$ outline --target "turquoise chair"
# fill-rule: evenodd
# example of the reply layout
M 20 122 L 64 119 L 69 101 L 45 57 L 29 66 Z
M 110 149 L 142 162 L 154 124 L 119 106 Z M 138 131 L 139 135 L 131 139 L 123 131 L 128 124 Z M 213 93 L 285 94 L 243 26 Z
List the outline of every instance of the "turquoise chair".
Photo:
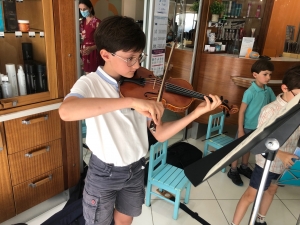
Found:
M 209 118 L 206 136 L 204 147 L 204 151 L 203 156 L 207 156 L 212 151 L 208 148 L 211 147 L 217 150 L 228 144 L 234 140 L 234 138 L 232 138 L 224 134 L 223 133 L 225 114 L 222 112 L 215 114 L 209 116 Z M 223 168 L 222 171 L 224 173 L 226 172 L 226 168 Z
M 82 124 L 81 128 L 82 138 L 86 138 L 86 125 L 85 120 L 81 120 L 81 126 Z
M 174 204 L 173 218 L 175 221 L 178 217 L 178 214 L 180 202 L 180 195 L 182 190 L 186 188 L 184 203 L 188 204 L 190 195 L 191 183 L 185 175 L 183 170 L 181 169 L 166 163 L 167 155 L 168 141 L 163 142 L 158 142 L 150 146 L 149 164 L 148 179 L 147 183 L 146 198 L 146 206 L 150 207 L 151 203 L 151 195 L 154 195 L 173 204 Z M 175 201 L 173 201 L 156 192 L 152 192 L 152 186 L 158 187 L 159 191 L 161 192 L 164 190 L 174 195 L 175 197 Z

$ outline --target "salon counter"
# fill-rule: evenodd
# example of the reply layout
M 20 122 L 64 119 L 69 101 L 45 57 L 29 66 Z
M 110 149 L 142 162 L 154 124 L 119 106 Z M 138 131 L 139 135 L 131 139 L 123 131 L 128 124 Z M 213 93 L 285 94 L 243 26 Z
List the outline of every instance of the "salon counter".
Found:
M 206 95 L 211 94 L 222 96 L 229 101 L 228 105 L 237 105 L 239 108 L 241 103 L 243 94 L 247 86 L 240 85 L 232 78 L 238 77 L 242 80 L 246 81 L 252 78 L 251 66 L 257 60 L 245 58 L 239 58 L 235 55 L 223 54 L 219 54 L 199 53 L 196 58 L 193 82 L 194 90 Z M 272 79 L 275 85 L 270 85 L 276 95 L 281 92 L 279 81 L 281 81 L 284 74 L 287 69 L 295 65 L 300 64 L 300 59 L 279 57 L 275 58 L 271 58 L 275 68 L 272 74 Z M 225 119 L 225 124 L 232 124 L 236 125 L 238 122 L 238 112 Z M 203 123 L 207 123 L 210 112 L 196 120 L 196 122 Z M 193 110 L 197 106 L 199 102 L 195 101 L 189 110 Z M 216 109 L 213 113 L 220 111 L 222 109 Z

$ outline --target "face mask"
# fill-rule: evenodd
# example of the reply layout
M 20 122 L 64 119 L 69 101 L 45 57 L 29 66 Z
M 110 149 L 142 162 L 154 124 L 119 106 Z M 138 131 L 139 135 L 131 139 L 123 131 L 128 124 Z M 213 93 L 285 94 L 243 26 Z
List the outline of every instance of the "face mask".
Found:
M 82 16 L 86 18 L 86 16 L 87 18 L 90 14 L 89 10 L 82 11 L 80 10 Z

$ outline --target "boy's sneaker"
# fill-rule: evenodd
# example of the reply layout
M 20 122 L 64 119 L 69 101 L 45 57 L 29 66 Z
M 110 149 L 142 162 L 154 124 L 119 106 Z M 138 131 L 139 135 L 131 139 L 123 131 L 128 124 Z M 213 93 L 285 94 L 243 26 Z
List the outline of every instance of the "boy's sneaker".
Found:
M 227 174 L 227 175 L 232 181 L 232 182 L 238 186 L 243 186 L 243 182 L 238 171 L 234 172 L 230 171 L 232 170 L 230 168 Z
M 262 223 L 255 221 L 255 225 L 267 225 L 267 223 L 266 222 Z
M 242 168 L 242 164 L 241 166 L 237 168 L 238 173 L 241 174 L 250 179 L 253 171 L 248 167 L 245 169 Z

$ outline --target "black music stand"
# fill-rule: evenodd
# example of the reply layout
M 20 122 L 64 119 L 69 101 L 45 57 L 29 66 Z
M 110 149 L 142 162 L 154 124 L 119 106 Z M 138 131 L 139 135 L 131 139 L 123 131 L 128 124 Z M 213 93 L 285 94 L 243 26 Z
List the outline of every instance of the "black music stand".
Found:
M 299 102 L 300 98 L 300 94 L 298 94 L 283 108 L 279 111 L 262 126 L 258 128 L 254 131 L 240 138 L 235 140 L 222 148 L 188 166 L 184 170 L 185 174 L 194 186 L 197 186 L 222 169 L 223 167 L 228 165 L 239 158 L 246 153 L 250 151 L 254 154 L 263 154 L 266 159 L 263 175 L 261 181 L 253 207 L 252 211 L 252 215 L 249 222 L 250 225 L 254 225 L 255 220 L 259 207 L 268 172 L 271 164 L 276 155 L 278 148 L 285 143 L 290 136 L 300 125 L 300 106 Z

